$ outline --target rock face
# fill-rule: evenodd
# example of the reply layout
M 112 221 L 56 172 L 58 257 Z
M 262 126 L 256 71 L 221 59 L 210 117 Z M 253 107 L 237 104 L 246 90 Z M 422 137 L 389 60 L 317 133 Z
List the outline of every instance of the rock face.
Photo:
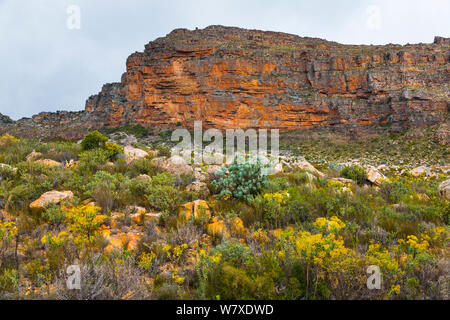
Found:
M 146 127 L 166 127 L 173 128 L 180 124 L 186 127 L 192 127 L 194 120 L 203 120 L 205 126 L 212 126 L 220 128 L 268 128 L 275 127 L 288 130 L 314 126 L 343 126 L 358 127 L 374 124 L 391 124 L 398 127 L 419 126 L 440 122 L 448 115 L 450 40 L 438 37 L 434 44 L 367 46 L 344 45 L 319 39 L 298 37 L 294 35 L 218 26 L 211 26 L 201 30 L 176 29 L 165 37 L 152 41 L 145 47 L 145 51 L 132 54 L 127 61 L 127 70 L 120 82 L 105 85 L 100 93 L 89 98 L 86 104 L 86 111 L 92 119 L 111 127 L 123 125 L 128 122 L 141 124 Z
M 194 120 L 202 120 L 204 127 L 227 128 L 276 128 L 287 130 L 317 127 L 330 127 L 356 131 L 381 125 L 389 127 L 393 130 L 430 125 L 443 122 L 448 118 L 450 95 L 449 84 L 450 38 L 436 37 L 434 43 L 406 45 L 345 45 L 320 39 L 301 37 L 289 34 L 218 26 L 212 26 L 199 30 L 176 29 L 166 36 L 146 44 L 145 51 L 133 53 L 127 60 L 125 72 L 119 82 L 104 85 L 101 92 L 86 101 L 85 112 L 42 113 L 30 119 L 16 121 L 19 133 L 36 135 L 51 127 L 51 136 L 59 135 L 68 138 L 79 138 L 88 130 L 104 127 L 115 127 L 130 123 L 158 129 L 182 127 L 192 128 Z M 14 134 L 10 121 L 5 118 L 9 125 L 0 125 L 0 132 L 5 128 Z M 446 130 L 437 134 L 436 139 L 444 140 Z
M 3 126 L 9 125 L 14 123 L 14 121 L 9 117 L 0 113 L 0 125 L 5 125 Z

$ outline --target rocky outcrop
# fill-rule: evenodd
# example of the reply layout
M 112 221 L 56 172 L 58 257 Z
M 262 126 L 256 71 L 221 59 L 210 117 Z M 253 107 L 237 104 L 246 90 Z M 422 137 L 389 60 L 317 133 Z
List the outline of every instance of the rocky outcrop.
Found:
M 52 134 L 76 139 L 92 128 L 115 127 L 130 123 L 156 129 L 183 127 L 192 128 L 194 120 L 202 120 L 204 127 L 229 128 L 276 128 L 287 130 L 317 127 L 329 127 L 354 131 L 371 127 L 386 126 L 394 130 L 432 125 L 445 121 L 449 112 L 449 82 L 450 42 L 448 38 L 436 37 L 432 44 L 384 45 L 344 45 L 320 39 L 303 37 L 289 34 L 218 26 L 212 26 L 199 30 L 176 29 L 169 34 L 146 45 L 144 52 L 136 52 L 127 59 L 125 72 L 119 82 L 104 85 L 101 91 L 87 100 L 84 112 L 42 113 L 30 119 L 22 119 L 16 123 L 29 128 L 22 133 L 38 134 L 51 126 Z M 446 130 L 437 134 L 436 139 L 443 140 Z
M 0 126 L 4 126 L 13 124 L 14 122 L 11 118 L 7 116 L 0 113 Z
M 113 127 L 129 123 L 138 123 L 146 127 L 164 127 L 173 128 L 180 124 L 186 127 L 192 127 L 194 120 L 203 120 L 204 124 L 220 128 L 270 128 L 275 127 L 287 130 L 316 126 L 335 126 L 358 127 L 389 124 L 395 127 L 421 126 L 442 121 L 448 115 L 449 95 L 449 57 L 450 42 L 445 38 L 436 37 L 434 44 L 367 46 L 344 45 L 319 39 L 301 37 L 289 34 L 216 26 L 211 26 L 201 30 L 176 29 L 165 37 L 151 42 L 145 47 L 145 51 L 132 54 L 127 61 L 127 70 L 120 82 L 105 85 L 100 93 L 89 98 L 86 104 L 86 112 L 97 122 Z

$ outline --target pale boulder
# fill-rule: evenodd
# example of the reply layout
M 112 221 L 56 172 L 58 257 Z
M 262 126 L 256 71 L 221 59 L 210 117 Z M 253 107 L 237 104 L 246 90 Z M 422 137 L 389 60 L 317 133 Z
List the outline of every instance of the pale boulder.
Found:
M 439 186 L 439 192 L 441 196 L 442 197 L 446 199 L 450 200 L 450 179 L 443 181 Z
M 162 157 L 153 159 L 152 162 L 153 164 L 163 170 L 176 175 L 186 174 L 190 174 L 194 173 L 192 167 L 188 164 L 186 162 L 181 156 L 175 155 L 167 159 Z
M 34 150 L 26 157 L 26 161 L 31 162 L 33 162 L 43 157 L 43 154 L 39 152 L 37 152 Z
M 207 183 L 206 183 L 202 181 L 194 181 L 186 187 L 186 189 L 189 193 L 190 192 L 200 193 L 202 197 L 207 197 L 209 194 L 210 193 L 208 188 Z
M 422 166 L 415 168 L 410 171 L 410 174 L 416 177 L 422 175 L 430 176 L 431 174 L 431 169 L 425 166 Z
M 124 154 L 126 158 L 127 163 L 130 163 L 136 160 L 149 156 L 149 154 L 147 151 L 137 148 L 131 147 L 133 146 L 127 145 L 129 146 L 124 147 Z
M 42 210 L 46 208 L 50 205 L 53 204 L 57 204 L 63 201 L 70 201 L 74 196 L 72 191 L 51 191 L 44 193 L 41 197 L 30 204 L 30 208 L 33 209 L 38 210 Z
M 291 166 L 308 171 L 322 178 L 325 176 L 323 173 L 318 170 L 306 160 L 304 160 L 296 162 Z
M 53 167 L 61 167 L 63 166 L 62 163 L 49 159 L 44 159 L 40 160 L 37 160 L 34 162 L 50 168 Z
M 209 176 L 210 177 L 208 178 L 212 180 L 216 178 L 215 177 L 216 172 L 220 171 L 222 167 L 218 165 L 209 165 L 207 168 L 207 172 Z
M 179 216 L 184 218 L 187 220 L 191 220 L 193 217 L 196 221 L 197 220 L 201 218 L 206 218 L 204 219 L 209 220 L 211 217 L 211 212 L 209 207 L 206 201 L 202 200 L 195 200 L 197 201 L 190 202 L 183 205 L 179 208 Z
M 371 182 L 373 184 L 379 186 L 383 180 L 388 180 L 383 174 L 378 171 L 378 169 L 372 166 L 370 166 L 366 169 L 367 175 L 367 180 Z

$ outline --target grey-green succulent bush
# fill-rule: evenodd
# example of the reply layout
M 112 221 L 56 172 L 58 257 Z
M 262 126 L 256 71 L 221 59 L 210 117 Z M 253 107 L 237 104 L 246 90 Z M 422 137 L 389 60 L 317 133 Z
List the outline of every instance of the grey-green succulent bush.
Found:
M 255 161 L 240 161 L 236 157 L 232 164 L 228 168 L 224 167 L 214 175 L 218 179 L 212 182 L 213 187 L 219 192 L 219 198 L 226 199 L 230 199 L 243 200 L 247 201 L 251 199 L 253 195 L 260 193 L 262 189 L 266 187 L 268 183 L 268 177 L 262 173 L 263 165 L 259 159 Z

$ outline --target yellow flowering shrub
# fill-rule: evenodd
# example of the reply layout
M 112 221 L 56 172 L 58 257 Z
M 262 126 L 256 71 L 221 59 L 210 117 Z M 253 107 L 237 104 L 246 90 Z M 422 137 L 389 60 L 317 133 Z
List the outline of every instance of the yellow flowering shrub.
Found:
M 49 233 L 45 234 L 41 239 L 41 243 L 44 244 L 48 244 L 53 247 L 58 247 L 62 246 L 67 239 L 68 239 L 69 235 L 66 231 L 62 231 L 57 235 L 53 236 Z
M 284 202 L 289 198 L 289 194 L 287 190 L 284 190 L 286 191 L 272 193 L 268 193 L 264 194 L 264 199 L 268 201 L 274 201 L 280 203 L 280 204 Z
M 99 229 L 99 228 L 104 222 L 108 216 L 100 214 L 101 208 L 96 206 L 87 205 L 85 206 L 80 206 L 69 209 L 66 215 L 70 222 L 68 228 L 75 236 L 74 240 L 76 244 L 81 245 L 88 243 L 89 245 L 91 244 Z
M 429 242 L 421 237 L 420 239 L 418 238 L 414 235 L 409 235 L 406 240 L 402 239 L 399 240 L 399 244 L 405 247 L 409 253 L 418 254 L 418 253 L 422 253 L 426 251 L 429 245 Z
M 174 272 L 171 276 L 172 280 L 174 280 L 175 283 L 179 285 L 183 284 L 185 280 L 185 277 L 179 276 L 178 273 Z
M 365 255 L 366 260 L 368 265 L 375 265 L 379 266 L 383 273 L 398 271 L 397 270 L 399 266 L 398 262 L 395 258 L 387 249 L 382 247 L 381 244 L 371 242 L 369 245 Z
M 246 229 L 243 222 L 239 217 L 236 217 L 232 219 L 230 223 L 230 229 L 233 233 L 235 235 L 240 237 L 244 237 L 246 234 Z
M 149 252 L 151 253 L 143 253 L 140 257 L 138 262 L 138 266 L 142 269 L 145 270 L 149 270 L 153 265 L 153 261 L 156 257 L 156 254 L 153 252 Z
M 322 230 L 332 232 L 339 231 L 340 229 L 345 228 L 346 224 L 339 219 L 338 217 L 334 216 L 333 215 L 330 219 L 324 218 L 326 217 L 321 217 L 317 218 L 313 224 L 315 226 Z
M 183 254 L 188 247 L 189 246 L 185 243 L 178 246 L 171 246 L 170 244 L 166 244 L 162 249 L 162 250 L 170 260 L 174 263 L 179 262 L 179 261 L 183 255 Z
M 17 232 L 17 228 L 15 223 L 13 222 L 0 222 L 0 241 L 7 243 L 9 242 L 16 236 Z
M 19 139 L 15 138 L 15 137 L 8 134 L 5 135 L 0 137 L 0 147 L 3 147 L 11 145 L 16 143 L 20 141 Z

